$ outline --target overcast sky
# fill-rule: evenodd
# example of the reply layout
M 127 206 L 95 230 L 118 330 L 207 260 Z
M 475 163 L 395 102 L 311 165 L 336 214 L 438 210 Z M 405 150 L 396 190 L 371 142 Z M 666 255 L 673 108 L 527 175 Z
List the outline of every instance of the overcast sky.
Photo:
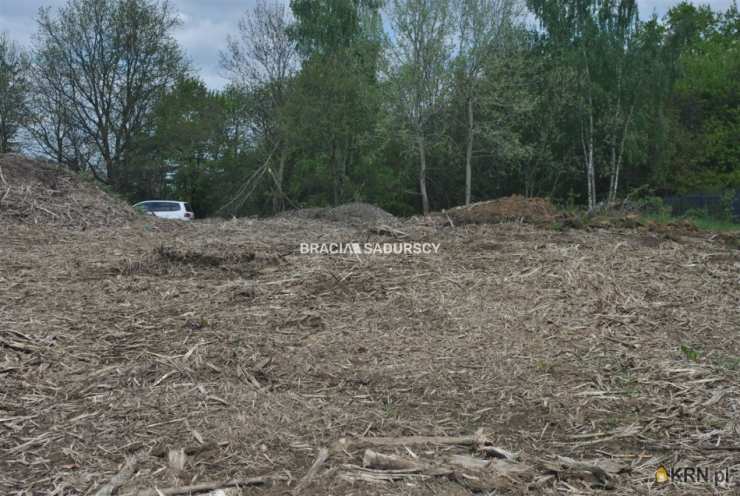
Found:
M 180 13 L 183 23 L 176 33 L 177 38 L 195 67 L 199 70 L 200 76 L 208 86 L 215 89 L 222 88 L 226 82 L 221 76 L 218 66 L 219 51 L 224 48 L 227 35 L 236 32 L 239 17 L 252 6 L 255 0 L 170 0 L 171 5 Z M 57 7 L 64 4 L 67 0 L 0 0 L 0 31 L 8 32 L 12 38 L 23 45 L 28 45 L 36 28 L 35 19 L 38 9 L 42 6 Z M 637 0 L 642 17 L 649 17 L 654 11 L 661 17 L 670 6 L 675 4 L 679 0 Z M 716 10 L 725 10 L 732 4 L 732 0 L 708 0 L 700 3 L 708 3 Z

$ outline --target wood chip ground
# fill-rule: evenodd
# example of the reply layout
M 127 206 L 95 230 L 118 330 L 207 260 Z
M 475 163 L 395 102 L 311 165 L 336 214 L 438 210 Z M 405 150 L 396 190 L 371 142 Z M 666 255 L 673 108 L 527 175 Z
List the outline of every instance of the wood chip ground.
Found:
M 113 227 L 73 230 L 14 224 L 0 225 L 0 494 L 177 494 L 193 490 L 222 494 L 399 494 L 408 495 L 521 494 L 736 494 L 740 480 L 740 265 L 739 253 L 709 234 L 667 239 L 642 230 L 599 229 L 559 232 L 518 224 L 442 226 L 411 220 L 382 229 L 295 218 L 167 224 L 145 220 Z M 300 242 L 395 242 L 399 231 L 405 241 L 439 242 L 437 255 L 350 256 L 300 255 Z M 655 471 L 660 465 L 735 470 L 731 484 L 655 483 Z M 443 442 L 445 438 L 467 439 L 478 431 L 486 443 Z M 403 439 L 398 443 L 373 443 L 370 438 Z M 381 467 L 399 463 L 395 473 Z

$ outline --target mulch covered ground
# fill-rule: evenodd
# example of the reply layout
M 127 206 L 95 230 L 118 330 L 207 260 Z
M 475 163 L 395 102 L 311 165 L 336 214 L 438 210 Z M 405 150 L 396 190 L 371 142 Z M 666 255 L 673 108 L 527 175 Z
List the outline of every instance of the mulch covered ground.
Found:
M 102 191 L 92 178 L 84 179 L 52 163 L 33 160 L 23 156 L 14 154 L 0 154 L 0 223 L 5 224 L 11 223 L 19 225 L 52 226 L 80 229 L 103 226 L 121 226 L 133 221 L 138 216 L 132 207 Z
M 551 223 L 561 217 L 556 208 L 550 201 L 542 198 L 528 198 L 518 195 L 513 195 L 507 197 L 474 203 L 470 205 L 457 207 L 447 210 L 444 215 L 454 224 L 477 224 L 496 223 L 510 221 L 517 221 L 540 225 Z
M 231 494 L 441 494 L 736 494 L 740 486 L 740 253 L 718 237 L 704 233 L 664 233 L 641 229 L 594 228 L 559 232 L 518 223 L 468 225 L 379 218 L 373 222 L 341 222 L 292 216 L 263 220 L 168 222 L 140 216 L 125 221 L 113 214 L 125 211 L 117 201 L 102 196 L 108 216 L 97 216 L 100 210 L 69 210 L 71 223 L 0 201 L 0 494 L 186 494 L 230 486 Z M 437 255 L 301 255 L 299 243 L 440 242 Z M 25 208 L 42 207 L 58 216 L 70 205 L 57 182 L 38 199 L 27 192 Z M 711 482 L 655 482 L 660 465 L 669 469 L 702 468 Z M 730 474 L 730 481 L 714 486 L 715 473 Z
M 520 224 L 436 227 L 410 222 L 388 231 L 303 219 L 252 220 L 163 225 L 146 219 L 123 227 L 78 231 L 3 225 L 0 239 L 0 494 L 93 494 L 103 486 L 117 494 L 271 475 L 276 482 L 243 490 L 243 494 L 281 494 L 296 487 L 325 446 L 329 456 L 299 490 L 304 494 L 470 494 L 477 490 L 516 494 L 591 493 L 613 486 L 612 494 L 713 494 L 713 484 L 655 484 L 656 467 L 706 466 L 714 470 L 740 470 L 740 347 L 738 297 L 739 254 L 707 236 L 670 240 L 639 230 L 547 231 Z M 508 451 L 523 470 L 487 479 L 500 461 L 482 446 L 426 441 L 374 446 L 373 451 L 434 465 L 439 469 L 396 473 L 361 467 L 368 438 L 407 436 L 471 436 L 482 428 L 487 444 Z M 441 242 L 439 255 L 335 256 L 298 254 L 299 242 L 390 242 L 400 240 Z M 449 469 L 450 454 L 493 460 L 490 467 Z M 569 459 L 601 467 L 609 477 L 572 465 Z M 738 473 L 721 491 L 737 490 Z M 104 486 L 121 471 L 120 486 Z
M 317 207 L 288 210 L 278 215 L 281 218 L 325 220 L 352 225 L 372 223 L 383 223 L 390 224 L 395 223 L 396 219 L 393 215 L 378 207 L 371 204 L 359 202 L 354 202 L 332 207 Z

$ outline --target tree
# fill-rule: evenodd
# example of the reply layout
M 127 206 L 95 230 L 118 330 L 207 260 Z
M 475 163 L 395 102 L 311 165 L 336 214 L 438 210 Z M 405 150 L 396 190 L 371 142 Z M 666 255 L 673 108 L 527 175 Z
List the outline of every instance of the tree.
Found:
M 18 48 L 6 33 L 0 33 L 0 154 L 14 151 L 18 148 L 15 140 L 17 133 L 24 125 L 28 118 L 28 102 L 30 86 L 29 76 L 30 62 L 27 54 Z
M 237 37 L 228 37 L 227 50 L 221 53 L 221 65 L 227 71 L 234 86 L 250 94 L 252 121 L 254 134 L 271 150 L 278 150 L 278 167 L 273 177 L 275 185 L 273 200 L 273 211 L 283 210 L 285 197 L 284 186 L 286 165 L 291 146 L 283 115 L 292 80 L 298 69 L 298 55 L 295 43 L 287 33 L 292 19 L 285 5 L 277 2 L 270 4 L 259 0 L 253 9 L 245 14 L 239 22 L 239 32 Z
M 684 190 L 721 190 L 725 188 L 736 188 L 740 186 L 740 82 L 740 14 L 735 6 L 731 7 L 726 13 L 709 16 L 705 9 L 681 4 L 669 12 L 668 17 L 671 26 L 669 40 L 674 45 L 678 38 L 693 40 L 677 54 L 677 76 L 673 89 L 673 100 L 678 116 L 678 125 L 684 140 L 679 144 L 674 163 L 678 166 L 674 184 Z
M 521 14 L 517 0 L 459 0 L 458 28 L 457 37 L 459 45 L 457 52 L 456 65 L 460 75 L 457 79 L 460 83 L 466 114 L 467 133 L 465 161 L 465 205 L 471 204 L 472 163 L 474 141 L 477 130 L 475 112 L 483 70 L 487 59 L 507 48 L 514 30 L 514 25 Z
M 377 75 L 382 46 L 382 24 L 379 11 L 383 3 L 377 0 L 292 0 L 291 4 L 296 20 L 290 31 L 303 58 L 302 70 L 296 81 L 296 88 L 291 104 L 292 133 L 296 136 L 300 136 L 303 154 L 312 156 L 313 169 L 328 163 L 331 180 L 331 200 L 335 205 L 344 200 L 351 184 L 352 168 L 362 160 L 364 137 L 373 131 L 379 106 Z
M 589 208 L 594 208 L 597 201 L 596 181 L 598 172 L 596 162 L 600 160 L 609 163 L 609 183 L 608 202 L 614 202 L 619 188 L 619 179 L 625 154 L 625 146 L 630 132 L 645 76 L 639 62 L 639 45 L 636 41 L 640 25 L 635 0 L 572 0 L 565 2 L 558 0 L 529 0 L 528 3 L 547 31 L 553 48 L 560 58 L 560 63 L 570 65 L 577 70 L 582 157 L 586 171 Z
M 58 64 L 34 64 L 32 70 L 32 87 L 30 103 L 31 111 L 27 129 L 38 147 L 58 164 L 64 165 L 71 170 L 79 172 L 88 168 L 95 153 L 95 142 L 75 123 L 75 114 L 65 95 L 71 90 Z
M 567 74 L 553 70 L 541 56 L 532 33 L 519 28 L 512 32 L 511 47 L 499 52 L 485 60 L 482 78 L 478 85 L 478 122 L 476 131 L 481 151 L 486 153 L 492 166 L 485 171 L 492 180 L 498 178 L 508 179 L 511 187 L 529 197 L 537 194 L 551 196 L 567 167 L 556 156 L 555 150 L 562 151 L 560 140 L 561 127 L 572 111 L 564 101 L 570 98 Z M 488 184 L 488 191 L 505 192 L 495 184 Z
M 439 113 L 447 99 L 451 85 L 451 75 L 450 66 L 452 51 L 450 39 L 454 24 L 448 0 L 394 0 L 390 16 L 393 28 L 392 44 L 390 50 L 393 85 L 402 114 L 409 127 L 419 154 L 419 165 L 418 182 L 424 215 L 429 212 L 429 200 L 427 190 L 427 160 L 426 153 L 427 125 L 434 116 Z
M 70 0 L 55 14 L 48 8 L 40 10 L 38 42 L 34 52 L 35 62 L 42 72 L 51 75 L 45 82 L 51 86 L 46 108 L 59 108 L 60 104 L 70 113 L 67 117 L 82 136 L 82 140 L 91 143 L 93 152 L 85 165 L 99 178 L 119 190 L 126 189 L 126 171 L 135 138 L 146 126 L 154 105 L 161 93 L 175 82 L 185 69 L 182 54 L 172 34 L 178 22 L 167 4 L 146 0 Z
M 199 215 L 206 212 L 204 197 L 208 196 L 210 166 L 219 161 L 228 150 L 228 137 L 224 127 L 226 122 L 224 99 L 220 94 L 209 91 L 201 81 L 193 78 L 182 78 L 158 100 L 149 121 L 150 127 L 143 133 L 135 137 L 134 146 L 135 159 L 129 169 L 129 187 L 136 199 L 155 196 L 163 196 L 168 192 L 174 192 L 180 198 L 191 203 Z

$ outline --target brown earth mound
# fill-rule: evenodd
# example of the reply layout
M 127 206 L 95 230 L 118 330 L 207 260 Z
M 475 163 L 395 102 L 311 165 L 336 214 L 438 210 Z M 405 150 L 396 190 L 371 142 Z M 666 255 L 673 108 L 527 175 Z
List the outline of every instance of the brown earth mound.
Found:
M 367 203 L 357 202 L 352 202 L 335 207 L 319 208 L 309 208 L 287 211 L 280 215 L 281 217 L 330 220 L 331 221 L 352 225 L 374 223 L 390 223 L 397 219 L 393 215 L 379 207 Z
M 541 198 L 528 198 L 517 195 L 507 197 L 475 203 L 468 206 L 462 206 L 451 209 L 446 212 L 450 219 L 457 224 L 479 224 L 496 223 L 508 221 L 521 221 L 537 224 L 550 223 L 558 217 L 557 209 L 548 200 Z
M 395 220 L 394 216 L 381 208 L 367 203 L 355 202 L 338 206 L 327 210 L 324 218 L 335 221 L 352 223 L 353 222 L 389 222 Z
M 97 185 L 50 163 L 34 160 L 16 154 L 2 154 L 0 158 L 0 224 L 53 225 L 78 229 L 87 227 L 118 226 L 128 223 L 138 216 L 131 207 L 101 190 Z

